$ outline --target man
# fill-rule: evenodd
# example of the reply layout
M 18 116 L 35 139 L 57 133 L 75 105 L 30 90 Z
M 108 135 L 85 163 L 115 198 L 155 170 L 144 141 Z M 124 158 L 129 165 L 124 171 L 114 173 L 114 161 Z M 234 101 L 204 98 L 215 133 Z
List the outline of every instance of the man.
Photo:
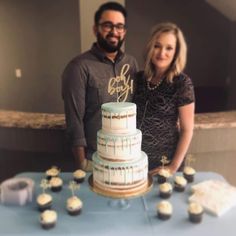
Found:
M 64 102 L 67 130 L 66 130 L 71 144 L 74 157 L 75 157 L 76 167 L 89 171 L 91 170 L 91 163 L 92 155 L 96 150 L 96 144 L 97 132 L 101 127 L 101 105 L 104 103 L 117 101 L 121 102 L 126 101 L 130 101 L 132 97 L 132 81 L 138 69 L 136 61 L 133 57 L 123 53 L 120 49 L 124 40 L 126 33 L 126 18 L 127 14 L 125 8 L 121 5 L 115 2 L 109 2 L 100 6 L 95 14 L 93 30 L 97 40 L 92 46 L 90 50 L 78 56 L 69 62 L 63 73 L 62 84 L 62 91 Z

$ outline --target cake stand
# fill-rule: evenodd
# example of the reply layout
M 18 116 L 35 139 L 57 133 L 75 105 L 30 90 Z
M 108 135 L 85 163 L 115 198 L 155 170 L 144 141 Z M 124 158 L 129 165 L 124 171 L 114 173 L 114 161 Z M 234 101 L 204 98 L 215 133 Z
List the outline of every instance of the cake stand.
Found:
M 105 190 L 94 185 L 93 180 L 93 175 L 90 175 L 88 181 L 90 188 L 92 191 L 102 196 L 110 198 L 109 202 L 108 200 L 108 205 L 114 208 L 122 209 L 126 209 L 130 207 L 130 204 L 129 199 L 145 195 L 147 193 L 151 190 L 153 184 L 153 180 L 151 176 L 148 176 L 148 182 L 146 187 L 136 191 L 126 191 L 125 193 L 121 192 L 118 192 L 116 193 Z

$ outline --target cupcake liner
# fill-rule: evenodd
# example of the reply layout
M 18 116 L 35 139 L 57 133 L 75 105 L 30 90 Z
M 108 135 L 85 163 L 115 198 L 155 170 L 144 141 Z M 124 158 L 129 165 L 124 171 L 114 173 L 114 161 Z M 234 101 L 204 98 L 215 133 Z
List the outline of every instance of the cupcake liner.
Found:
M 83 209 L 78 209 L 74 210 L 73 211 L 71 210 L 67 210 L 68 214 L 72 216 L 80 215 L 82 210 Z
M 84 182 L 85 178 L 85 177 L 81 178 L 74 178 L 74 180 L 76 183 L 80 183 Z
M 171 192 L 160 192 L 159 195 L 161 198 L 166 199 L 170 198 L 171 196 Z
M 194 182 L 194 175 L 188 175 L 184 173 L 183 174 L 184 178 L 186 179 L 188 183 L 190 183 Z
M 200 223 L 202 221 L 203 213 L 197 214 L 195 214 L 189 213 L 189 218 L 190 222 L 195 223 Z
M 62 186 L 58 186 L 56 187 L 51 187 L 51 191 L 54 192 L 60 192 L 62 190 Z
M 55 227 L 56 222 L 52 222 L 54 223 L 41 223 L 41 226 L 42 228 L 47 230 L 52 228 Z
M 171 214 L 166 214 L 158 212 L 158 215 L 157 215 L 159 219 L 163 220 L 167 220 L 171 218 Z

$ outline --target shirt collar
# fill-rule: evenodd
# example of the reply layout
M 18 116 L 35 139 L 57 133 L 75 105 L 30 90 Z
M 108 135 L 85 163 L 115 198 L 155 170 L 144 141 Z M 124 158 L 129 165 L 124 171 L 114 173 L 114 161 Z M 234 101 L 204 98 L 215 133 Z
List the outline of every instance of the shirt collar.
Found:
M 110 59 L 106 57 L 106 55 L 97 45 L 97 43 L 93 43 L 92 47 L 91 48 L 91 52 L 101 60 L 104 61 L 109 61 L 107 60 L 111 61 Z M 119 50 L 116 56 L 114 62 L 115 60 L 115 63 L 119 62 L 124 56 L 124 53 L 120 50 Z

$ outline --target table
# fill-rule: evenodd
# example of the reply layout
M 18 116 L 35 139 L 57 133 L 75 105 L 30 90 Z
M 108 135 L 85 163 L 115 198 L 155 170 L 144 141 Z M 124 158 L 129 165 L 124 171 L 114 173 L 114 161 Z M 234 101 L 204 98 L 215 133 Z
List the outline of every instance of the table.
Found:
M 75 216 L 68 215 L 65 208 L 66 200 L 71 194 L 67 184 L 72 180 L 72 173 L 60 173 L 64 183 L 63 190 L 57 194 L 47 190 L 53 197 L 53 208 L 58 212 L 58 219 L 56 227 L 47 231 L 42 229 L 39 223 L 39 213 L 37 209 L 35 201 L 25 206 L 10 206 L 0 205 L 0 235 L 45 235 L 53 234 L 62 235 L 110 235 L 133 235 L 137 236 L 162 235 L 188 236 L 211 235 L 217 236 L 228 235 L 226 236 L 235 235 L 236 231 L 236 226 L 235 222 L 236 214 L 236 209 L 235 207 L 219 218 L 206 213 L 203 218 L 203 222 L 199 224 L 193 224 L 188 221 L 187 208 L 188 197 L 190 196 L 190 183 L 184 193 L 173 192 L 171 198 L 169 199 L 173 206 L 173 214 L 170 220 L 166 221 L 159 220 L 156 216 L 156 205 L 161 200 L 158 194 L 158 185 L 155 180 L 152 190 L 144 196 L 130 199 L 130 207 L 127 209 L 119 209 L 108 205 L 108 198 L 98 195 L 91 191 L 87 181 L 83 182 L 77 193 L 84 205 L 81 215 Z M 196 175 L 194 184 L 209 179 L 218 179 L 223 180 L 223 177 L 216 173 L 208 172 L 203 173 L 199 172 Z M 35 195 L 42 193 L 38 183 L 43 177 L 43 173 L 29 173 L 20 173 L 18 176 L 31 178 L 36 182 Z

